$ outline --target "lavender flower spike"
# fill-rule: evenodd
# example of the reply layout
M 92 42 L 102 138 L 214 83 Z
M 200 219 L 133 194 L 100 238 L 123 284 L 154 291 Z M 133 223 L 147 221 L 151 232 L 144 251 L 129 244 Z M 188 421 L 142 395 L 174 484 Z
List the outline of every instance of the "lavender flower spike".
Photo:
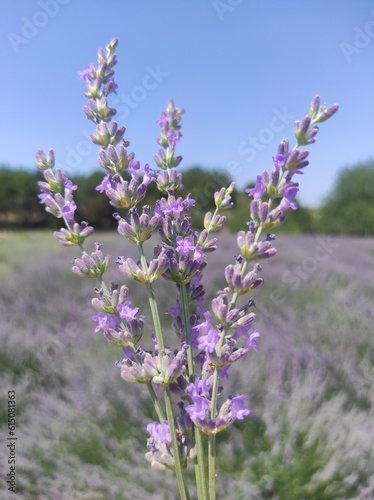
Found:
M 73 264 L 72 271 L 80 275 L 91 278 L 96 278 L 102 276 L 106 270 L 108 265 L 109 259 L 109 255 L 104 256 L 101 250 L 101 245 L 96 242 L 96 250 L 89 255 L 85 253 L 83 254 L 81 259 L 74 259 Z
M 175 471 L 179 494 L 174 490 L 173 495 L 184 500 L 191 498 L 184 472 L 194 459 L 197 500 L 216 499 L 216 435 L 237 420 L 241 420 L 251 412 L 245 407 L 247 395 L 231 396 L 226 381 L 233 371 L 231 365 L 240 361 L 252 351 L 257 351 L 257 340 L 261 334 L 255 329 L 256 314 L 249 309 L 256 304 L 251 295 L 264 283 L 258 261 L 275 256 L 273 229 L 286 221 L 286 210 L 296 210 L 299 185 L 295 180 L 308 165 L 308 151 L 301 147 L 315 143 L 319 129 L 317 125 L 329 119 L 338 109 L 337 104 L 326 108 L 318 95 L 313 98 L 307 115 L 295 122 L 296 144 L 291 148 L 287 139 L 281 140 L 269 168 L 257 176 L 254 187 L 246 191 L 249 197 L 247 226 L 237 233 L 238 252 L 221 272 L 225 281 L 224 288 L 212 294 L 206 292 L 203 275 L 209 263 L 208 255 L 217 248 L 218 240 L 210 237 L 210 233 L 221 229 L 226 221 L 220 212 L 232 206 L 233 183 L 214 193 L 215 210 L 204 215 L 203 230 L 194 227 L 191 210 L 195 203 L 190 194 L 177 197 L 182 187 L 182 174 L 176 170 L 182 159 L 175 151 L 182 137 L 181 122 L 183 111 L 170 100 L 160 118 L 159 151 L 154 157 L 156 171 L 146 164 L 142 167 L 133 152 L 128 152 L 129 142 L 124 137 L 125 127 L 112 120 L 117 110 L 110 105 L 111 93 L 116 93 L 115 73 L 117 40 L 113 39 L 104 49 L 98 49 L 97 64 L 91 64 L 79 75 L 86 87 L 84 93 L 87 101 L 84 112 L 93 123 L 92 142 L 99 146 L 98 163 L 107 173 L 96 190 L 107 195 L 110 204 L 122 212 L 113 214 L 118 224 L 118 233 L 132 243 L 137 256 L 118 257 L 116 279 L 127 282 L 106 284 L 109 256 L 103 253 L 98 243 L 92 252 L 84 248 L 85 240 L 94 230 L 85 222 L 77 222 L 74 195 L 76 188 L 64 172 L 54 168 L 55 162 L 53 149 L 46 153 L 39 149 L 36 154 L 38 169 L 43 172 L 44 180 L 39 182 L 40 200 L 48 211 L 66 225 L 55 236 L 63 246 L 80 246 L 81 256 L 73 260 L 73 273 L 98 280 L 92 304 L 95 311 L 94 331 L 102 334 L 108 342 L 122 349 L 117 364 L 122 379 L 127 382 L 142 384 L 141 389 L 148 390 L 154 408 L 155 420 L 147 426 L 148 434 L 146 459 L 153 467 Z M 143 202 L 152 181 L 159 192 L 153 210 Z M 142 315 L 145 295 L 148 300 L 149 319 Z M 145 291 L 136 295 L 138 303 L 134 303 L 131 293 L 137 286 Z M 168 280 L 167 288 L 158 287 L 162 279 Z M 210 304 L 205 302 L 208 295 L 214 297 Z

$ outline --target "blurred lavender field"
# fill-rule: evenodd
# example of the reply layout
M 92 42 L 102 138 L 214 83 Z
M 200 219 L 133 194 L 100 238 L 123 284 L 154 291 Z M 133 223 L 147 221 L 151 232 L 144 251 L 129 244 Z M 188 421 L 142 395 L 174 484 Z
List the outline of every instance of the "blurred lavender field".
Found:
M 249 417 L 218 436 L 220 453 L 217 466 L 220 476 L 217 498 L 298 500 L 305 499 L 373 499 L 374 493 L 374 239 L 282 235 L 274 242 L 279 254 L 274 259 L 263 263 L 265 286 L 254 293 L 260 332 L 259 350 L 233 366 L 230 382 L 234 394 L 248 393 Z M 179 498 L 173 474 L 153 470 L 144 459 L 146 439 L 145 425 L 153 418 L 145 388 L 123 382 L 115 363 L 120 351 L 108 344 L 100 334 L 94 334 L 90 303 L 95 282 L 75 276 L 70 270 L 70 262 L 79 252 L 59 247 L 49 232 L 0 233 L 1 321 L 1 436 L 7 436 L 7 391 L 16 390 L 17 430 L 17 491 L 15 495 L 7 491 L 6 474 L 8 469 L 5 439 L 0 457 L 0 498 L 74 500 L 139 499 L 170 500 Z M 221 234 L 219 238 L 219 250 L 211 256 L 209 271 L 205 273 L 205 286 L 212 291 L 224 286 L 223 270 L 237 252 L 234 235 Z M 104 251 L 111 254 L 113 263 L 118 255 L 134 256 L 134 248 L 115 234 L 100 234 L 95 236 L 104 244 Z M 157 281 L 156 287 L 163 310 L 174 305 L 173 286 Z M 132 302 L 144 310 L 143 289 L 136 284 L 130 289 Z M 112 279 L 123 281 L 114 268 Z M 170 328 L 169 318 L 165 315 L 164 326 Z

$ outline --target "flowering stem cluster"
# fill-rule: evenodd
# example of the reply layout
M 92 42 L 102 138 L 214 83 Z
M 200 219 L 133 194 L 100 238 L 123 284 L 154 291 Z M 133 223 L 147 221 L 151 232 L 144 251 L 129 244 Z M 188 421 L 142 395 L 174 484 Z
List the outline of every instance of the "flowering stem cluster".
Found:
M 117 111 L 109 106 L 109 95 L 116 92 L 113 68 L 117 62 L 115 52 L 118 40 L 114 40 L 104 49 L 99 49 L 97 65 L 92 64 L 79 75 L 85 82 L 88 101 L 84 111 L 96 128 L 91 135 L 92 141 L 100 147 L 98 163 L 107 172 L 97 190 L 106 194 L 110 204 L 120 210 L 114 214 L 118 224 L 118 233 L 137 247 L 139 259 L 120 257 L 115 261 L 127 284 L 106 284 L 103 276 L 108 266 L 109 256 L 103 254 L 98 243 L 91 254 L 84 250 L 85 239 L 94 231 L 86 222 L 77 223 L 74 218 L 75 204 L 72 194 L 76 188 L 62 171 L 54 169 L 54 155 L 52 149 L 46 154 L 40 150 L 36 154 L 39 169 L 44 172 L 45 181 L 39 183 L 41 191 L 40 200 L 51 214 L 64 220 L 65 228 L 54 234 L 62 245 L 81 247 L 82 256 L 74 260 L 73 271 L 82 276 L 98 279 L 100 286 L 92 302 L 96 315 L 92 318 L 96 324 L 95 332 L 102 332 L 105 338 L 121 348 L 119 367 L 124 381 L 147 385 L 158 420 L 149 424 L 146 459 L 156 468 L 175 470 L 181 499 L 191 498 L 183 475 L 191 460 L 194 464 L 198 499 L 214 499 L 216 494 L 216 435 L 238 419 L 242 419 L 251 412 L 245 406 L 247 395 L 226 395 L 223 385 L 229 377 L 232 365 L 257 347 L 258 329 L 252 329 L 256 315 L 252 310 L 255 301 L 247 296 L 263 284 L 261 261 L 276 255 L 272 230 L 284 222 L 286 210 L 298 208 L 295 199 L 299 188 L 294 179 L 308 164 L 308 151 L 299 149 L 316 141 L 317 125 L 336 113 L 337 105 L 325 108 L 317 95 L 312 101 L 308 115 L 295 124 L 296 145 L 290 150 L 287 139 L 280 142 L 271 171 L 258 176 L 254 187 L 246 191 L 251 199 L 248 227 L 236 235 L 240 254 L 225 269 L 226 288 L 217 292 L 209 307 L 205 304 L 203 275 L 208 263 L 208 254 L 215 251 L 217 240 L 210 235 L 224 226 L 225 218 L 221 211 L 231 208 L 234 183 L 214 194 L 215 212 L 205 214 L 203 231 L 192 228 L 189 212 L 196 202 L 189 196 L 177 196 L 182 187 L 182 175 L 175 169 L 183 159 L 175 153 L 181 137 L 181 118 L 184 111 L 170 102 L 158 121 L 161 129 L 158 141 L 160 148 L 154 158 L 156 171 L 145 165 L 142 170 L 133 153 L 128 152 L 129 142 L 124 139 L 125 129 L 113 120 Z M 132 279 L 144 284 L 148 296 L 154 330 L 145 334 L 153 340 L 153 349 L 145 350 L 141 344 L 144 333 L 144 316 L 129 298 Z M 160 279 L 175 283 L 175 300 L 166 312 L 169 318 L 168 330 L 175 331 L 175 347 L 168 346 L 160 315 L 155 284 Z M 157 186 L 160 196 L 154 207 L 140 205 L 151 182 Z M 159 238 L 150 261 L 146 258 L 145 247 L 157 230 Z M 124 180 L 124 171 L 130 173 L 130 180 Z M 264 229 L 268 234 L 261 239 Z

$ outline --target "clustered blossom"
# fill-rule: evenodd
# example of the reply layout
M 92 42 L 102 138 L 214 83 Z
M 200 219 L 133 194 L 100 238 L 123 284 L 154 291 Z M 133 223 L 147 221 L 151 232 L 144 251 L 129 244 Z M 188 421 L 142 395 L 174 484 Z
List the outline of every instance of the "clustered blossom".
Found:
M 210 419 L 210 395 L 211 383 L 207 380 L 198 380 L 188 385 L 187 390 L 191 397 L 193 404 L 186 407 L 186 411 L 189 415 L 194 424 L 207 434 L 211 433 L 215 434 L 223 430 L 237 419 L 241 420 L 251 412 L 244 408 L 244 403 L 248 396 L 243 395 L 235 397 L 229 396 L 227 400 L 223 403 L 215 419 Z
M 299 184 L 293 180 L 294 174 L 302 174 L 302 170 L 310 163 L 307 159 L 309 150 L 299 150 L 300 146 L 314 144 L 319 128 L 314 124 L 323 122 L 332 116 L 338 109 L 338 105 L 333 105 L 328 108 L 324 105 L 320 106 L 320 96 L 315 96 L 312 101 L 309 112 L 303 119 L 295 122 L 295 132 L 296 144 L 290 151 L 289 142 L 286 138 L 279 144 L 277 153 L 273 159 L 273 168 L 271 172 L 265 171 L 257 177 L 254 187 L 245 191 L 252 199 L 250 207 L 252 228 L 256 231 L 258 227 L 266 230 L 270 230 L 284 222 L 286 218 L 284 214 L 289 208 L 296 211 L 297 205 L 295 199 L 299 190 Z M 273 208 L 274 202 L 278 202 Z
M 122 211 L 114 214 L 118 224 L 118 233 L 138 248 L 139 261 L 121 255 L 116 262 L 120 273 L 128 280 L 135 280 L 146 285 L 155 330 L 145 334 L 153 339 L 153 348 L 146 350 L 139 344 L 145 332 L 145 318 L 130 300 L 128 286 L 116 284 L 106 285 L 103 276 L 108 266 L 109 256 L 102 253 L 100 244 L 91 255 L 84 250 L 83 242 L 94 230 L 85 222 L 79 223 L 74 220 L 76 206 L 72 195 L 76 187 L 58 168 L 54 173 L 54 153 L 37 152 L 38 167 L 44 172 L 45 182 L 38 183 L 41 189 L 40 200 L 51 214 L 64 220 L 67 227 L 55 235 L 63 245 L 78 245 L 83 251 L 82 257 L 74 260 L 73 271 L 82 276 L 99 279 L 100 285 L 92 302 L 96 315 L 92 318 L 96 324 L 95 332 L 102 332 L 105 338 L 123 349 L 119 364 L 124 381 L 148 385 L 153 401 L 158 401 L 153 386 L 164 388 L 167 419 L 159 404 L 154 403 L 159 420 L 148 425 L 147 459 L 157 468 L 183 470 L 201 451 L 200 432 L 211 437 L 251 412 L 245 407 L 247 396 L 225 394 L 225 388 L 219 385 L 229 378 L 232 365 L 257 348 L 258 330 L 253 328 L 257 316 L 251 309 L 256 303 L 247 295 L 263 285 L 262 268 L 258 262 L 273 257 L 276 253 L 273 243 L 275 236 L 270 232 L 285 221 L 287 209 L 296 210 L 299 185 L 294 179 L 308 164 L 308 151 L 299 148 L 315 142 L 318 129 L 316 125 L 330 118 L 338 107 L 321 105 L 318 95 L 313 99 L 308 115 L 295 123 L 296 144 L 291 150 L 286 139 L 279 144 L 271 169 L 258 176 L 253 187 L 245 191 L 251 199 L 248 214 L 247 230 L 238 231 L 237 240 L 239 253 L 223 271 L 226 286 L 211 300 L 210 308 L 206 308 L 203 274 L 208 264 L 208 254 L 216 250 L 217 239 L 210 234 L 223 228 L 226 219 L 220 211 L 231 208 L 234 183 L 214 193 L 215 211 L 204 215 L 204 229 L 199 232 L 192 227 L 189 212 L 195 203 L 190 194 L 184 197 L 177 195 L 182 186 L 182 175 L 176 169 L 183 158 L 176 156 L 176 148 L 181 138 L 181 116 L 185 110 L 176 108 L 172 99 L 158 121 L 161 129 L 158 141 L 160 148 L 154 158 L 156 171 L 145 165 L 143 171 L 134 154 L 128 152 L 129 142 L 123 139 L 125 128 L 112 120 L 116 113 L 109 103 L 109 97 L 117 88 L 114 77 L 116 39 L 98 53 L 98 65 L 91 64 L 79 75 L 86 82 L 88 103 L 83 110 L 96 127 L 91 136 L 92 141 L 101 147 L 98 162 L 107 173 L 96 190 L 106 194 L 111 205 Z M 176 299 L 166 311 L 179 346 L 174 351 L 165 345 L 153 282 L 162 278 L 174 283 Z M 152 181 L 156 184 L 160 197 L 153 208 L 147 205 L 140 206 Z M 147 260 L 143 247 L 158 232 L 158 237 L 151 260 Z M 178 399 L 179 413 L 177 417 L 170 418 L 169 393 Z
M 46 211 L 50 213 L 56 217 L 64 220 L 66 227 L 53 234 L 63 246 L 68 246 L 81 245 L 85 240 L 89 236 L 93 233 L 94 229 L 85 222 L 79 223 L 75 221 L 75 212 L 77 207 L 72 193 L 78 188 L 68 178 L 66 174 L 59 169 L 53 170 L 55 163 L 54 151 L 50 150 L 46 155 L 41 149 L 36 152 L 37 167 L 43 172 L 45 181 L 39 181 L 38 183 L 41 193 L 39 196 L 40 202 L 46 206 Z
M 135 346 L 140 340 L 143 334 L 144 322 L 144 316 L 139 314 L 139 308 L 133 307 L 131 301 L 127 299 L 129 289 L 123 285 L 120 289 L 117 284 L 112 283 L 111 288 L 105 294 L 101 288 L 98 292 L 99 297 L 95 297 L 92 301 L 92 305 L 97 312 L 93 319 L 96 324 L 95 332 L 102 332 L 105 338 L 109 341 L 121 347 Z
M 84 252 L 81 259 L 77 259 L 79 258 L 74 259 L 73 264 L 72 271 L 82 276 L 92 278 L 98 278 L 104 274 L 107 268 L 109 261 L 109 255 L 104 256 L 101 250 L 102 245 L 96 242 L 96 250 L 89 255 Z
M 156 468 L 161 470 L 168 469 L 175 470 L 175 462 L 172 450 L 172 440 L 168 423 L 166 420 L 162 422 L 153 422 L 148 425 L 147 430 L 150 436 L 147 441 L 147 447 L 149 451 L 145 455 L 147 460 Z M 186 469 L 190 460 L 194 459 L 196 455 L 195 447 L 192 446 L 192 422 L 187 412 L 184 408 L 183 403 L 179 403 L 179 415 L 176 419 L 178 425 L 177 434 L 178 453 L 179 453 L 182 468 Z
M 153 177 L 150 169 L 146 164 L 142 180 L 140 177 L 141 171 L 139 162 L 135 160 L 135 154 L 127 150 L 131 142 L 124 139 L 125 127 L 112 120 L 116 114 L 116 110 L 110 107 L 108 99 L 111 93 L 116 93 L 117 85 L 114 80 L 114 72 L 113 68 L 117 62 L 115 51 L 118 41 L 115 39 L 106 46 L 106 51 L 99 49 L 98 54 L 98 65 L 90 64 L 87 70 L 79 72 L 79 76 L 85 81 L 87 88 L 85 96 L 89 98 L 87 106 L 83 108 L 87 118 L 95 124 L 95 131 L 90 134 L 92 142 L 97 145 L 101 146 L 98 156 L 98 163 L 108 173 L 97 188 L 100 193 L 105 192 L 110 204 L 115 207 L 128 209 L 133 207 L 144 199 L 148 185 L 152 182 Z M 123 178 L 124 172 L 131 174 L 129 180 Z
M 161 128 L 160 138 L 157 141 L 162 147 L 154 158 L 157 166 L 165 170 L 168 170 L 178 166 L 182 160 L 181 156 L 175 157 L 175 149 L 181 138 L 180 126 L 181 116 L 184 112 L 184 110 L 175 108 L 174 101 L 170 100 L 166 109 L 166 112 L 162 112 L 161 116 L 158 122 Z

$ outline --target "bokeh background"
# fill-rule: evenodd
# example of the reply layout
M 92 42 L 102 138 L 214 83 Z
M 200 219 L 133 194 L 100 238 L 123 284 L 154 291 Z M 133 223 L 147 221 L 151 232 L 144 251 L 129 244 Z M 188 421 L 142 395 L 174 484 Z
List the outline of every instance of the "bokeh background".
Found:
M 78 182 L 79 216 L 101 229 L 96 235 L 113 259 L 108 279 L 123 282 L 113 263 L 118 255 L 135 256 L 134 248 L 116 235 L 105 197 L 94 191 L 102 176 L 97 166 L 97 147 L 90 142 L 91 125 L 82 111 L 84 85 L 76 73 L 96 61 L 96 52 L 115 36 L 119 39 L 116 73 L 119 90 L 112 102 L 118 109 L 117 119 L 127 127 L 126 136 L 140 163 L 153 165 L 158 127 L 156 120 L 170 98 L 185 109 L 180 147 L 185 186 L 199 201 L 192 218 L 197 225 L 212 206 L 212 193 L 232 180 L 236 181 L 235 203 L 204 278 L 208 302 L 224 284 L 222 271 L 237 253 L 235 231 L 244 228 L 248 215 L 248 199 L 243 190 L 264 170 L 270 168 L 280 140 L 287 136 L 292 144 L 293 122 L 306 114 L 311 99 L 317 92 L 328 105 L 338 102 L 341 110 L 322 127 L 310 155 L 311 164 L 300 177 L 300 209 L 290 215 L 275 243 L 279 255 L 264 264 L 265 285 L 255 296 L 261 340 L 259 353 L 252 353 L 230 378 L 231 393 L 248 393 L 251 416 L 219 436 L 219 498 L 301 500 L 374 499 L 374 328 L 374 239 L 373 85 L 374 5 L 370 0 L 263 1 L 229 0 L 186 1 L 2 0 L 0 10 L 2 76 L 0 83 L 2 99 L 0 146 L 0 335 L 1 409 L 0 498 L 7 498 L 7 393 L 17 391 L 17 492 L 12 498 L 37 500 L 178 499 L 173 475 L 153 470 L 144 459 L 147 424 L 154 418 L 145 392 L 122 381 L 115 363 L 120 354 L 99 335 L 93 334 L 91 301 L 96 284 L 71 274 L 70 263 L 76 251 L 59 247 L 49 231 L 59 226 L 38 206 L 34 150 L 54 147 L 58 165 Z M 173 289 L 161 282 L 157 286 L 157 299 L 164 310 L 174 305 Z M 130 299 L 149 313 L 141 286 L 133 287 Z M 162 322 L 171 344 L 175 341 L 167 316 Z M 148 202 L 153 204 L 156 193 L 150 190 Z

